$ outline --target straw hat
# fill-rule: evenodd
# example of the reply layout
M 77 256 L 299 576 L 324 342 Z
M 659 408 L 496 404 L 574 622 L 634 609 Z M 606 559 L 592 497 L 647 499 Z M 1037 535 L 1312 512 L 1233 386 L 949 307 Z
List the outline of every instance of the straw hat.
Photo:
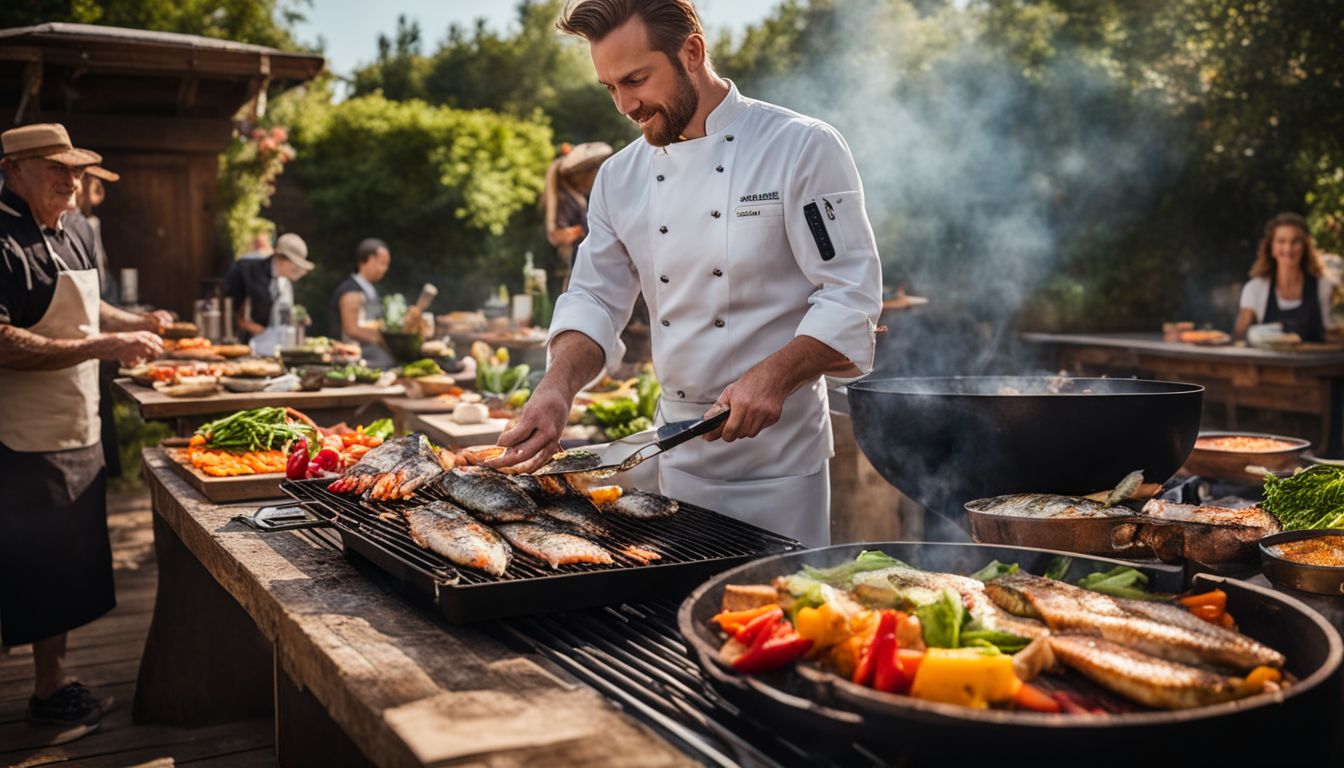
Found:
M 101 166 L 95 165 L 90 166 L 85 169 L 86 174 L 97 178 L 107 182 L 114 182 L 119 181 L 120 175 Z
M 94 152 L 73 147 L 65 127 L 54 123 L 28 125 L 8 130 L 0 135 L 0 139 L 5 157 L 15 160 L 34 158 L 42 158 L 71 167 L 93 166 L 101 162 L 101 156 Z
M 283 256 L 307 271 L 315 269 L 315 264 L 308 259 L 308 249 L 306 244 L 300 236 L 294 233 L 285 233 L 276 240 L 272 253 Z
M 613 154 L 612 146 L 604 142 L 589 142 L 573 146 L 566 151 L 562 148 L 562 156 L 559 161 L 558 171 L 563 174 L 568 174 L 590 170 L 598 166 Z

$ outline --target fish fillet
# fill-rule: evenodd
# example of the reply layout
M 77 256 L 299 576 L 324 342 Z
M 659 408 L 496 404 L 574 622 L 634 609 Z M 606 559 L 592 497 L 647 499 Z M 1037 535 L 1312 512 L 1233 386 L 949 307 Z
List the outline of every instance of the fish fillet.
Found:
M 1049 519 L 1067 519 L 1121 517 L 1131 516 L 1135 514 L 1132 510 L 1122 506 L 1109 506 L 1104 503 L 1084 498 L 1046 494 L 1014 494 L 976 500 L 966 504 L 967 508 L 980 513 L 1004 516 Z
M 1221 703 L 1244 695 L 1240 687 L 1240 680 L 1203 669 L 1171 662 L 1141 653 L 1118 643 L 1096 637 L 1068 634 L 1056 634 L 1049 637 L 1050 647 L 1056 659 L 1101 686 L 1125 698 L 1149 707 L 1164 709 L 1181 709 Z
M 411 537 L 420 546 L 442 556 L 457 565 L 474 568 L 498 577 L 504 573 L 512 559 L 511 548 L 495 531 L 475 520 L 464 511 L 449 502 L 436 501 L 429 504 L 404 510 L 403 515 L 409 525 Z
M 537 505 L 524 490 L 502 473 L 485 466 L 469 466 L 456 468 L 444 474 L 440 481 L 440 488 L 456 503 L 484 522 L 494 524 L 535 519 L 538 515 Z
M 654 519 L 668 517 L 677 514 L 680 504 L 675 500 L 662 495 L 636 489 L 625 492 L 613 503 L 604 507 L 605 511 L 614 513 L 621 516 L 637 519 Z
M 354 465 L 328 486 L 328 490 L 338 493 L 360 494 L 367 490 L 382 477 L 410 455 L 416 448 L 416 434 L 387 441 L 371 450 Z
M 592 541 L 564 530 L 554 524 L 536 521 L 506 523 L 496 526 L 496 531 L 516 548 L 546 562 L 553 568 L 572 563 L 612 564 L 611 554 Z

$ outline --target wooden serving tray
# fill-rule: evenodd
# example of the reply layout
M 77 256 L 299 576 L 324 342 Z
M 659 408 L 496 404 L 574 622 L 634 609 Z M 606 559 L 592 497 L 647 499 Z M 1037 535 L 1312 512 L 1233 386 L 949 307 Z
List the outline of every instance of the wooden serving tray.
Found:
M 169 465 L 195 489 L 212 502 L 219 503 L 284 498 L 279 486 L 286 476 L 282 473 L 273 473 L 224 477 L 216 477 L 205 474 L 191 464 L 187 457 L 187 450 L 182 448 L 166 447 L 165 452 L 169 460 Z

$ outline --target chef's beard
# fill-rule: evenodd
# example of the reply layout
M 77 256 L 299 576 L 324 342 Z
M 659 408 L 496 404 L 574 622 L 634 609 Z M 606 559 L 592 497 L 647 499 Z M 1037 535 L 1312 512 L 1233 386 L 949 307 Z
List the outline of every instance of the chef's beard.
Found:
M 637 122 L 652 114 L 660 115 L 663 119 L 650 123 L 649 127 L 643 129 L 644 136 L 650 145 L 660 147 L 666 146 L 678 140 L 695 114 L 699 100 L 698 90 L 681 61 L 673 59 L 673 63 L 676 70 L 676 92 L 670 104 L 663 106 L 645 107 L 629 116 Z

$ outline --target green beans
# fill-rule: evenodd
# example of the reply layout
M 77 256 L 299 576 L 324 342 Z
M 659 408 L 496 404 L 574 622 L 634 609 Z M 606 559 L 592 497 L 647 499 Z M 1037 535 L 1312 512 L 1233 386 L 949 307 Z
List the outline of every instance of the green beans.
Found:
M 238 412 L 203 425 L 197 430 L 197 434 L 204 436 L 211 447 L 225 449 L 249 451 L 282 448 L 298 438 L 305 436 L 306 431 L 289 423 L 284 407 L 265 407 Z

